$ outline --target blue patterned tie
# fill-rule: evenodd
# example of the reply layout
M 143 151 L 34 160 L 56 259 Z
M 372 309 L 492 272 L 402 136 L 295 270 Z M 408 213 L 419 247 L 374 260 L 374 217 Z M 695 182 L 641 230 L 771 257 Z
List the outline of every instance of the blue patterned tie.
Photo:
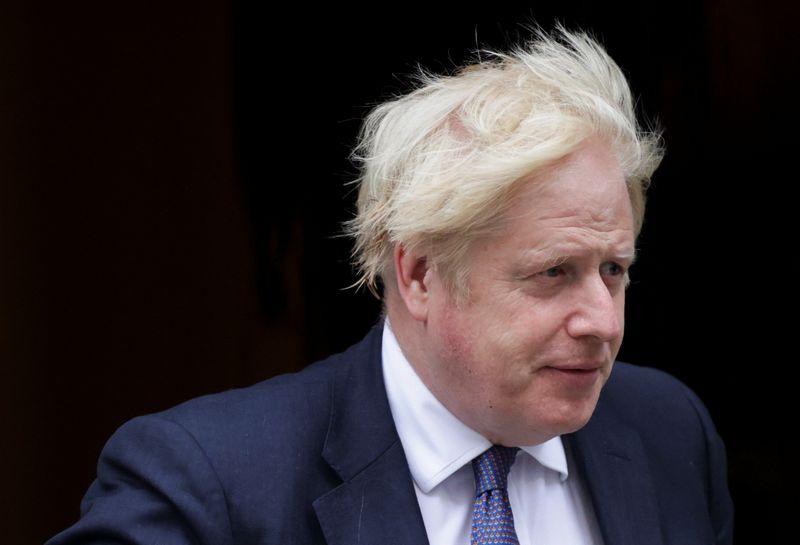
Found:
M 520 545 L 516 534 L 507 489 L 507 480 L 509 471 L 515 459 L 518 448 L 513 448 L 495 445 L 472 461 L 476 485 L 476 495 L 472 522 L 471 545 Z

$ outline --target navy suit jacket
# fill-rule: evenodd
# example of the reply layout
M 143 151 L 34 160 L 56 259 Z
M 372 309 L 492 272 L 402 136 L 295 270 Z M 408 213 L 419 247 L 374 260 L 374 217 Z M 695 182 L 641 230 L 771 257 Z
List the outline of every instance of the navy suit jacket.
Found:
M 297 374 L 278 377 L 251 387 L 200 398 L 158 414 L 137 418 L 123 425 L 111 438 L 101 454 L 97 477 L 81 503 L 82 519 L 50 541 L 49 545 L 134 544 L 161 545 L 352 544 L 426 544 L 427 539 L 404 452 L 390 414 L 381 369 L 381 327 L 377 327 L 360 343 Z M 732 507 L 726 483 L 726 464 L 723 446 L 703 405 L 685 386 L 662 372 L 617 363 L 590 422 L 581 430 L 564 438 L 576 470 L 585 479 L 606 545 L 679 545 L 731 543 Z

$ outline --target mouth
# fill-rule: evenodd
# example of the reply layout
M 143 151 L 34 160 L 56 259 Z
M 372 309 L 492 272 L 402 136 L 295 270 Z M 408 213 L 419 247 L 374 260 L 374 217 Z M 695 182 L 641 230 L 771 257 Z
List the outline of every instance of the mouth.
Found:
M 544 367 L 543 370 L 554 379 L 569 385 L 579 387 L 585 387 L 592 386 L 601 376 L 601 370 L 603 366 L 601 363 L 591 362 L 593 363 L 583 363 L 571 365 L 556 365 Z
M 570 374 L 579 375 L 592 374 L 600 371 L 600 367 L 584 368 L 569 368 L 551 367 L 549 368 L 559 372 Z
M 590 361 L 588 362 L 580 362 L 556 364 L 548 366 L 549 368 L 569 373 L 589 373 L 599 371 L 603 368 L 604 364 L 602 361 Z

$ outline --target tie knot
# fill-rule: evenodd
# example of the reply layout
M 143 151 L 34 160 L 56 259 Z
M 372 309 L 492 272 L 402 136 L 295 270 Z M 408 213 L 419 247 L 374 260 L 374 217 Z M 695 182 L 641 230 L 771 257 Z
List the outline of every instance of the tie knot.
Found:
M 472 461 L 476 485 L 476 497 L 489 490 L 503 489 L 507 489 L 507 480 L 510 469 L 515 460 L 516 454 L 519 449 L 516 447 L 507 447 L 494 445 Z

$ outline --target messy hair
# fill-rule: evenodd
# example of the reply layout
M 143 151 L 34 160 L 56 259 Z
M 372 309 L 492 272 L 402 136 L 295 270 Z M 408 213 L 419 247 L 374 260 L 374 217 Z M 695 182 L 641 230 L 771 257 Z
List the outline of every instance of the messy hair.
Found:
M 420 71 L 414 91 L 376 106 L 365 119 L 352 157 L 360 167 L 357 214 L 345 227 L 354 240 L 353 258 L 359 272 L 358 285 L 364 285 L 378 295 L 378 281 L 392 271 L 392 249 L 399 243 L 410 249 L 424 247 L 426 257 L 453 291 L 464 293 L 467 276 L 466 256 L 472 242 L 491 232 L 510 205 L 518 181 L 545 168 L 574 151 L 586 139 L 594 134 L 610 145 L 624 175 L 632 207 L 636 236 L 643 223 L 646 187 L 663 154 L 659 134 L 638 124 L 631 93 L 623 72 L 596 40 L 584 33 L 575 33 L 560 27 L 551 35 L 537 29 L 530 40 L 508 52 L 482 51 L 477 61 L 445 76 Z

